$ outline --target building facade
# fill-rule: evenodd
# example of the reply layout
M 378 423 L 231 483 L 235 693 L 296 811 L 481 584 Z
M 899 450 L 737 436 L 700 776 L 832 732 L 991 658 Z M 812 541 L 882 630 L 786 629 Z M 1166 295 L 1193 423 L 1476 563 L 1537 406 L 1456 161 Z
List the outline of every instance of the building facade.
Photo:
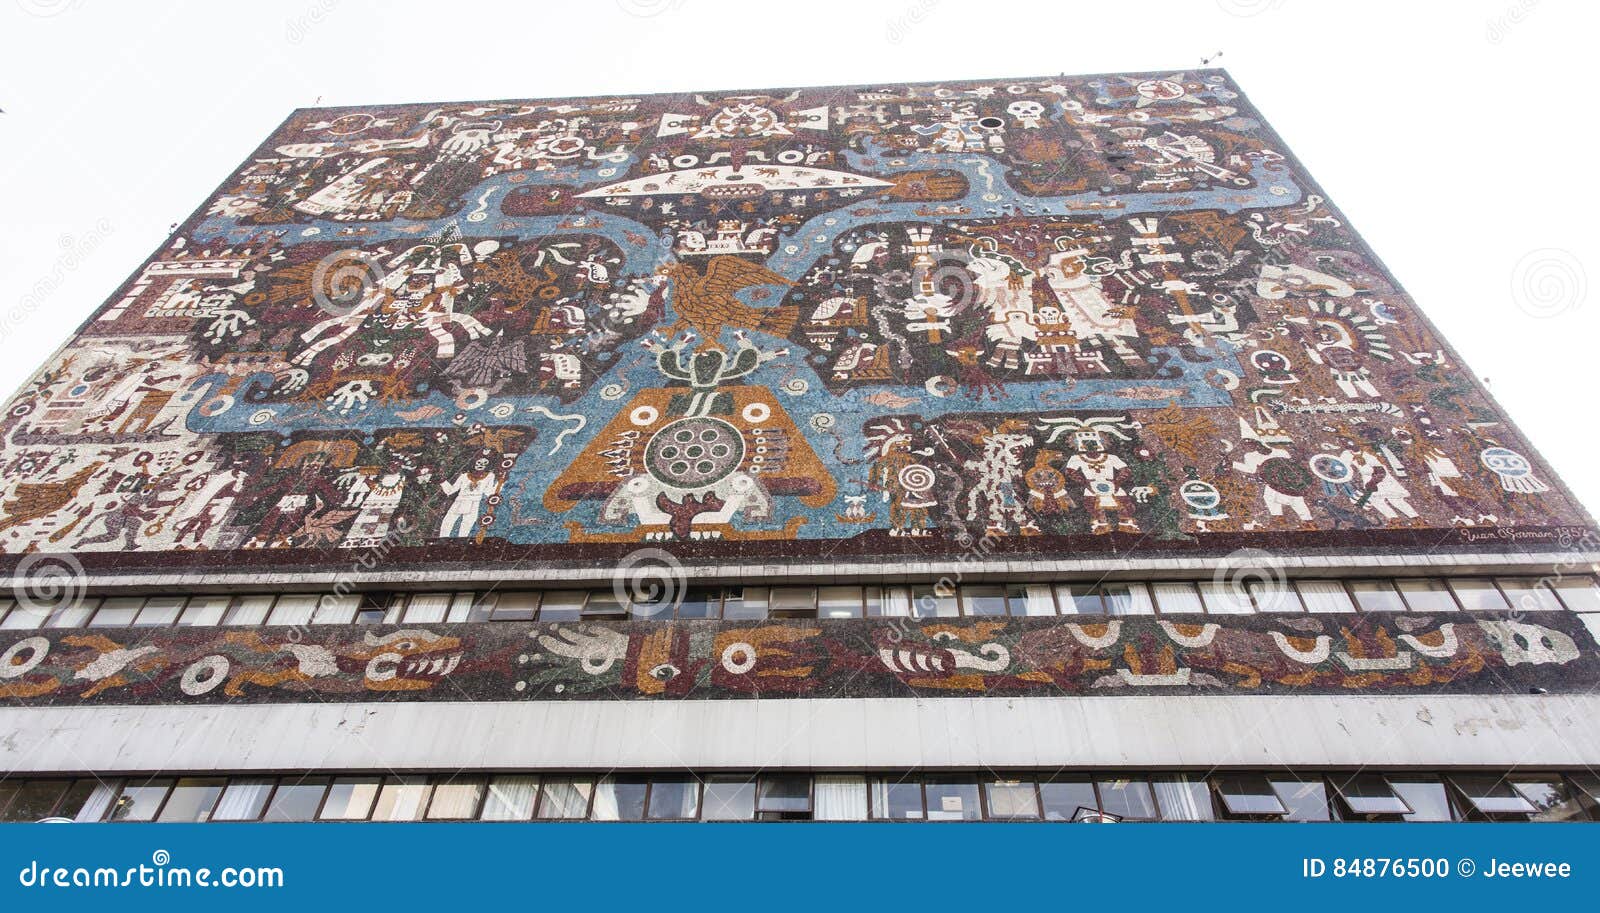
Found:
M 1594 523 L 1224 72 L 1195 72 L 295 111 L 12 398 L 1 420 L 0 560 L 12 597 L 0 605 L 0 817 L 9 820 L 819 819 L 834 820 L 1578 819 L 1600 818 L 1600 596 Z

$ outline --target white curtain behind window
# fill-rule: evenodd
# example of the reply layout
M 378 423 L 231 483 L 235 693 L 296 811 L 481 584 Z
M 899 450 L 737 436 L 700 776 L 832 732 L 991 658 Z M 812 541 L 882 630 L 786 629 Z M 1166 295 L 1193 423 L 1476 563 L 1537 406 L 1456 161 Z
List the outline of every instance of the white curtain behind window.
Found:
M 230 780 L 211 819 L 218 821 L 253 820 L 258 817 L 273 784 L 271 779 L 249 780 Z
M 431 593 L 429 594 L 418 594 L 411 597 L 406 607 L 403 619 L 404 623 L 444 623 L 452 596 L 448 593 Z
M 99 781 L 95 788 L 75 817 L 76 822 L 97 822 L 103 819 L 112 802 L 117 794 L 120 781 Z
M 1170 821 L 1194 821 L 1211 820 L 1213 816 L 1207 785 L 1202 781 L 1181 777 L 1155 779 L 1152 784 L 1162 819 Z
M 532 817 L 539 778 L 530 776 L 504 776 L 493 779 L 489 785 L 488 793 L 480 818 L 484 820 L 526 820 Z
M 867 795 L 865 777 L 855 776 L 817 775 L 814 779 L 814 816 L 816 820 L 833 821 L 857 821 L 867 819 Z

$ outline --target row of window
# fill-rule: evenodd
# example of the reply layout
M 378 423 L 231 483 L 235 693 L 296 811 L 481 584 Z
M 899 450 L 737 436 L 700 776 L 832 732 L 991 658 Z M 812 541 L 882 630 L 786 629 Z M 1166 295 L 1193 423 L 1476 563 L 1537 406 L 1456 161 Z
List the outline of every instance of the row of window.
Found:
M 1553 577 L 1469 577 L 1449 578 L 1248 580 L 1241 589 L 1214 580 L 1141 582 L 868 586 L 689 587 L 676 602 L 627 603 L 611 590 L 527 590 L 447 593 L 269 594 L 89 598 L 47 609 L 0 600 L 0 629 L 193 625 L 285 625 L 473 622 L 502 620 L 723 619 L 1198 614 L 1501 611 L 1563 610 L 1600 613 L 1600 590 L 1589 576 Z
M 0 821 L 262 821 L 583 820 L 606 821 L 898 820 L 1119 821 L 1453 821 L 1457 820 L 1600 821 L 1600 775 L 1462 773 L 1439 776 L 1413 774 L 1339 773 L 1311 776 L 1254 772 L 1147 775 L 986 775 L 960 774 L 878 776 L 806 773 L 625 775 L 343 776 L 313 774 L 281 777 L 161 777 L 128 780 L 42 779 L 0 781 Z

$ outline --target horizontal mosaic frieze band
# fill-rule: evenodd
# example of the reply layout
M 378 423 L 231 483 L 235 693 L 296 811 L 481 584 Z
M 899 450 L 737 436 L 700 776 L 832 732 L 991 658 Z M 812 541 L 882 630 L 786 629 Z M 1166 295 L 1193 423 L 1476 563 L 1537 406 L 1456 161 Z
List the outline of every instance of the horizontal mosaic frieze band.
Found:
M 1315 693 L 1372 694 L 1575 692 L 1589 690 L 1600 671 L 1595 640 L 1571 612 L 1539 612 L 1467 619 L 1448 615 L 1384 614 L 1285 618 L 1125 617 L 1071 623 L 1060 619 L 928 619 L 802 620 L 750 623 L 708 621 L 165 629 L 95 629 L 31 633 L 0 640 L 0 698 L 19 705 L 221 704 L 350 701 L 468 701 L 1102 695 Z

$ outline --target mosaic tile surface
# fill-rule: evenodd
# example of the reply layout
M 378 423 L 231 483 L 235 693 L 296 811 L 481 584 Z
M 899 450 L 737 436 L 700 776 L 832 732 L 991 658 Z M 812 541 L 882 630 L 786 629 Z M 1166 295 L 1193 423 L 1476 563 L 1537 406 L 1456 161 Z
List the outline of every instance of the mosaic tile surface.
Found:
M 99 311 L 4 411 L 0 543 L 8 566 L 27 553 L 74 552 L 89 569 L 331 567 L 378 547 L 393 566 L 593 561 L 660 544 L 687 563 L 735 559 L 892 561 L 981 550 L 1014 557 L 1277 549 L 1556 546 L 1591 523 L 1222 71 L 297 111 Z

